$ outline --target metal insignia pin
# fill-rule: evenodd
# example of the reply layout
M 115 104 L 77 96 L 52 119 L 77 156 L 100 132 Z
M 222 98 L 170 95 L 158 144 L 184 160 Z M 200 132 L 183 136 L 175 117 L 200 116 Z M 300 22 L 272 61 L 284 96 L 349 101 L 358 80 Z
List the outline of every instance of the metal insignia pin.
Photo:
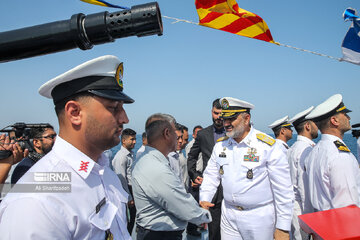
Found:
M 247 178 L 249 179 L 253 179 L 253 173 L 252 169 L 249 169 L 247 172 Z
M 220 168 L 219 172 L 222 176 L 224 173 L 223 166 L 220 166 Z

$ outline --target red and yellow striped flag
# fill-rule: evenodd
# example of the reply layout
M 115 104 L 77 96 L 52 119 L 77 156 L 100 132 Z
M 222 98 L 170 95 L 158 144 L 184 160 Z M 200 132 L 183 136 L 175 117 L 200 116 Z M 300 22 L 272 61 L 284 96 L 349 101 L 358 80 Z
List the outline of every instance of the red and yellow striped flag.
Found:
M 255 14 L 240 8 L 235 0 L 196 0 L 195 3 L 198 15 L 199 15 L 199 24 L 205 26 L 229 32 L 235 34 L 247 37 L 265 41 L 275 43 L 270 32 L 269 28 L 265 22 L 262 18 Z

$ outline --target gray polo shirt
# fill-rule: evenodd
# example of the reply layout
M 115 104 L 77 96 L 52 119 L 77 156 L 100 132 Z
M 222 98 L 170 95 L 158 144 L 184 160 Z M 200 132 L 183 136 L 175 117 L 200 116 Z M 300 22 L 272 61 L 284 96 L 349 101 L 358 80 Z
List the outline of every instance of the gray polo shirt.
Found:
M 209 212 L 201 207 L 190 194 L 186 192 L 183 184 L 177 176 L 172 172 L 168 159 L 158 150 L 146 145 L 145 151 L 139 159 L 132 165 L 132 184 L 135 203 L 137 210 L 137 224 L 146 229 L 156 231 L 173 231 L 184 230 L 188 222 L 196 224 L 207 223 L 211 221 L 211 216 Z

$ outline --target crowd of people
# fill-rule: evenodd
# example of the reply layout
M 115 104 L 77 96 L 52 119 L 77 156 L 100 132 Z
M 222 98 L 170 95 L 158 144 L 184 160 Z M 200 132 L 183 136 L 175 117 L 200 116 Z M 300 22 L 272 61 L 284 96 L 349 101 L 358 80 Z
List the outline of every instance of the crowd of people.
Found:
M 12 153 L 0 160 L 0 180 L 3 184 L 7 178 L 18 185 L 37 186 L 36 173 L 71 173 L 71 192 L 45 191 L 9 192 L 0 204 L 0 237 L 8 239 L 130 239 L 135 227 L 137 240 L 182 240 L 185 230 L 188 235 L 199 237 L 203 229 L 208 229 L 209 240 L 232 239 L 257 240 L 308 239 L 308 235 L 299 226 L 298 215 L 353 205 L 360 207 L 360 172 L 357 160 L 343 141 L 344 133 L 350 130 L 350 110 L 346 107 L 340 94 L 335 94 L 319 105 L 300 112 L 290 119 L 286 116 L 273 122 L 269 127 L 274 133 L 275 139 L 255 128 L 251 114 L 254 104 L 232 97 L 224 97 L 214 100 L 211 107 L 212 124 L 204 128 L 199 125 L 194 127 L 192 134 L 193 139 L 189 142 L 189 129 L 167 113 L 155 113 L 146 119 L 141 148 L 135 154 L 136 132 L 132 129 L 124 127 L 129 121 L 123 105 L 134 103 L 133 99 L 123 92 L 123 65 L 116 56 L 103 56 L 84 63 L 52 79 L 40 87 L 39 94 L 53 100 L 59 123 L 58 136 L 51 125 L 33 130 L 30 134 L 33 148 L 30 152 L 5 135 L 0 136 L 0 149 Z M 290 148 L 287 143 L 292 137 L 293 127 L 297 133 L 297 141 Z M 121 148 L 113 158 L 108 150 L 119 144 Z M 322 138 L 316 145 L 313 140 L 318 137 L 319 130 Z M 46 183 L 57 184 L 48 179 Z

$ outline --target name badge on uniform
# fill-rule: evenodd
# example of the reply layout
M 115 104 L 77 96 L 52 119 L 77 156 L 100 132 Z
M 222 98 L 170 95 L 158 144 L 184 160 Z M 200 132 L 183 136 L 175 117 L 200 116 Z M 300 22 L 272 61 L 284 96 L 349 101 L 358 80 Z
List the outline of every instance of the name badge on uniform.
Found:
M 247 172 L 247 178 L 249 179 L 253 179 L 253 173 L 252 169 L 249 169 Z
M 223 148 L 223 153 L 222 151 L 219 155 L 219 157 L 224 158 L 226 158 L 226 154 L 225 153 L 226 147 Z
M 248 155 L 244 155 L 244 161 L 249 162 L 259 162 L 259 156 L 254 155 L 258 152 L 257 151 L 256 148 L 249 148 L 247 154 L 248 152 Z

